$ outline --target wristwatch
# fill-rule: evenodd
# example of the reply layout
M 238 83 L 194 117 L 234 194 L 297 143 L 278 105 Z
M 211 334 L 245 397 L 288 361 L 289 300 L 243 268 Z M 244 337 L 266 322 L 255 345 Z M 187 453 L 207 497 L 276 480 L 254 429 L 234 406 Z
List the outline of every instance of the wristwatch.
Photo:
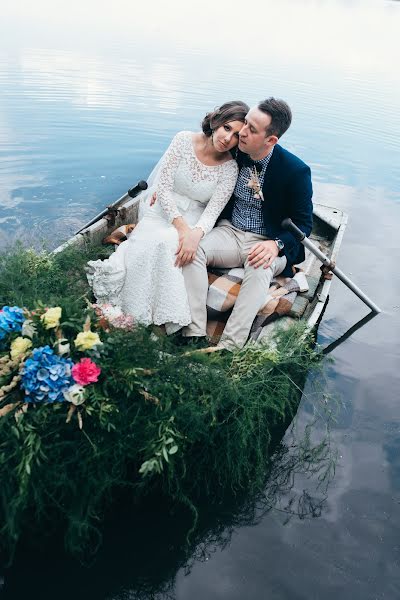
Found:
M 279 251 L 278 256 L 283 256 L 284 252 L 283 253 L 284 248 L 284 244 L 281 239 L 277 238 L 274 239 L 276 240 L 274 240 L 277 245 Z

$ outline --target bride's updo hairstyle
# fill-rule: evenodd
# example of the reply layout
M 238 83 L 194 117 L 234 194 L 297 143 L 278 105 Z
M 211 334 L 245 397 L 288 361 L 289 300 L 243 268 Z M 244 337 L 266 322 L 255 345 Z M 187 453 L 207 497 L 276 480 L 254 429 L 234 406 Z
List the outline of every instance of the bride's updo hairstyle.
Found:
M 245 117 L 249 110 L 248 105 L 240 101 L 232 101 L 224 104 L 212 112 L 206 114 L 201 124 L 203 133 L 208 137 L 211 137 L 213 130 L 217 129 L 230 121 L 239 121 L 244 122 Z

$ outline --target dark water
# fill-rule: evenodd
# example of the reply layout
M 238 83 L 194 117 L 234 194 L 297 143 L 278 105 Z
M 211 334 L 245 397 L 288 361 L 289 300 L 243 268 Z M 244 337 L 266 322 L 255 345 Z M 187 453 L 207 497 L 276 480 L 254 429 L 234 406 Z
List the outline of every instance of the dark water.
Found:
M 108 543 L 94 568 L 85 571 L 61 560 L 30 566 L 29 561 L 6 573 L 0 588 L 6 598 L 76 598 L 117 600 L 132 598 L 236 600 L 337 599 L 396 599 L 400 597 L 400 485 L 399 328 L 400 314 L 399 252 L 396 231 L 400 215 L 400 97 L 399 58 L 400 4 L 396 2 L 285 1 L 280 3 L 255 2 L 246 6 L 206 0 L 195 7 L 181 3 L 152 3 L 141 7 L 119 0 L 112 4 L 71 1 L 62 6 L 42 1 L 31 5 L 26 1 L 2 8 L 0 48 L 0 244 L 3 248 L 18 237 L 37 244 L 43 239 L 54 247 L 149 171 L 177 129 L 195 129 L 206 110 L 235 97 L 251 103 L 271 94 L 285 98 L 293 108 L 294 123 L 281 142 L 312 166 L 316 202 L 339 207 L 349 213 L 349 223 L 339 257 L 339 264 L 384 311 L 332 352 L 334 363 L 326 365 L 326 391 L 340 398 L 343 404 L 327 439 L 324 416 L 312 425 L 312 440 L 331 442 L 327 459 L 337 466 L 324 486 L 318 487 L 318 456 L 307 466 L 301 458 L 305 427 L 314 421 L 312 392 L 306 388 L 293 434 L 288 433 L 274 466 L 263 497 L 239 499 L 234 507 L 227 501 L 220 514 L 208 514 L 200 538 L 185 552 L 178 520 L 162 520 L 156 502 L 150 506 L 139 527 L 134 515 L 126 515 L 126 526 L 108 535 Z M 337 338 L 369 311 L 337 280 L 319 331 L 319 343 L 326 345 Z

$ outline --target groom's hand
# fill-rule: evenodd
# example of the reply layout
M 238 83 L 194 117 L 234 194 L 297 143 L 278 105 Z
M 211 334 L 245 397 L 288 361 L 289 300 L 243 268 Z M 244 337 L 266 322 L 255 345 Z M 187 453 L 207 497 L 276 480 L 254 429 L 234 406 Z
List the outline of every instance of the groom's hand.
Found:
M 279 250 L 275 241 L 273 240 L 266 240 L 257 243 L 252 246 L 248 255 L 249 264 L 255 268 L 262 266 L 265 270 L 269 267 L 278 255 Z

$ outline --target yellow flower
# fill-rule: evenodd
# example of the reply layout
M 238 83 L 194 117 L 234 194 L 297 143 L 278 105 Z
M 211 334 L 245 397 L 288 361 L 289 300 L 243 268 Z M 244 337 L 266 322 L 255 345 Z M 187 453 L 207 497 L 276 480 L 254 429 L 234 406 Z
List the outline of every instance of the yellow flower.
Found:
M 18 337 L 12 341 L 10 355 L 12 360 L 18 360 L 24 356 L 28 349 L 32 347 L 32 343 L 30 339 L 25 338 L 21 337 Z
M 77 336 L 74 341 L 76 347 L 81 351 L 90 350 L 95 346 L 103 345 L 98 334 L 89 330 L 89 331 L 80 332 Z
M 60 323 L 61 314 L 62 310 L 61 307 L 54 307 L 49 309 L 40 317 L 46 329 L 50 329 L 58 327 Z

